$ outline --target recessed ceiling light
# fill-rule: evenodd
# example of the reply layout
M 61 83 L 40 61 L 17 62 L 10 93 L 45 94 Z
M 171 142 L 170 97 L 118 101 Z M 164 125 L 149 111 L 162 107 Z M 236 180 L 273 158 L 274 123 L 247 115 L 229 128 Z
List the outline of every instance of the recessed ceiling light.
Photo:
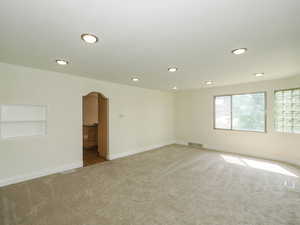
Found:
M 86 34 L 82 34 L 81 37 L 81 39 L 85 42 L 91 44 L 96 43 L 98 41 L 98 37 L 92 34 L 84 33 Z
M 264 73 L 255 73 L 254 75 L 257 77 L 261 77 L 264 76 Z
M 176 90 L 177 90 L 177 87 L 175 86 L 171 89 Z
M 213 81 L 206 81 L 205 84 L 208 85 L 212 85 L 213 83 Z
M 136 77 L 132 77 L 131 80 L 134 82 L 139 82 L 140 79 Z
M 170 72 L 176 72 L 178 69 L 179 68 L 173 67 L 169 67 L 168 70 Z
M 65 60 L 61 59 L 58 59 L 54 61 L 56 62 L 56 63 L 60 65 L 65 65 L 69 64 L 69 62 Z
M 236 49 L 232 50 L 232 53 L 236 55 L 238 55 L 246 53 L 246 51 L 249 49 L 245 48 L 238 48 L 240 49 Z

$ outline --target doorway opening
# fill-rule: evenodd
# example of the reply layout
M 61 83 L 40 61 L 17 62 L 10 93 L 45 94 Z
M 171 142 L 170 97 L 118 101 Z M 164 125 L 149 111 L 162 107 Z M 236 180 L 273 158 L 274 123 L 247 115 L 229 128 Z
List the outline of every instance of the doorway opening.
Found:
M 83 97 L 82 101 L 83 105 L 83 138 L 83 167 L 103 162 L 108 159 L 108 100 L 105 96 L 100 93 L 96 92 L 92 92 L 87 95 Z

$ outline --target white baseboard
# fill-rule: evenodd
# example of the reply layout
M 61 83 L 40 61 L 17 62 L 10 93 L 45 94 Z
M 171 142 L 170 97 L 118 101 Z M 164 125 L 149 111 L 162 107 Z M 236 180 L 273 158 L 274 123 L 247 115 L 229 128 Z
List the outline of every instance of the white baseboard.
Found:
M 28 180 L 34 179 L 40 177 L 46 176 L 48 175 L 66 171 L 69 170 L 79 168 L 83 166 L 83 162 L 82 161 L 80 162 L 76 162 L 58 167 L 54 168 L 50 168 L 41 170 L 42 171 L 34 172 L 30 173 L 12 177 L 0 180 L 0 187 L 6 186 L 8 185 L 17 183 L 22 182 Z
M 109 153 L 108 160 L 113 160 L 115 159 L 124 157 L 132 155 L 143 152 L 157 149 L 158 148 L 173 144 L 175 144 L 175 141 L 169 141 L 171 142 L 164 143 L 162 144 L 149 146 L 135 150 L 131 151 L 124 152 L 120 153 L 110 154 Z
M 55 168 L 51 168 L 40 170 L 42 171 L 34 172 L 30 173 L 3 179 L 0 179 L 0 187 L 6 186 L 8 185 L 17 183 L 33 179 L 53 174 L 62 172 L 73 169 L 79 168 L 83 166 L 83 162 L 81 161 L 82 162 L 77 162 Z M 154 145 L 142 148 L 132 151 L 125 152 L 113 154 L 109 154 L 109 155 L 108 159 L 111 160 L 124 157 L 143 152 L 156 149 L 167 145 L 173 144 L 176 142 L 174 141 L 169 141 L 171 142 L 163 143 L 165 144 Z
M 267 160 L 277 161 L 277 162 L 290 164 L 294 166 L 300 167 L 300 162 L 295 160 L 285 159 L 281 157 L 268 156 L 250 153 L 245 153 L 237 151 L 229 151 L 225 149 L 221 149 L 214 146 L 209 145 L 205 145 L 204 148 L 205 150 L 212 151 L 217 151 L 226 153 L 231 154 L 238 154 L 242 156 L 248 157 L 252 157 L 260 159 Z
M 300 167 L 300 162 L 296 160 L 285 159 L 277 157 L 261 155 L 255 154 L 243 153 L 236 151 L 227 151 L 229 150 L 219 148 L 215 146 L 209 145 L 205 145 L 204 144 L 203 149 L 210 151 L 217 151 L 226 153 L 231 154 L 239 154 L 246 157 L 252 157 L 261 159 L 277 161 L 283 163 L 287 163 L 295 166 Z M 181 145 L 188 145 L 188 142 L 180 140 L 178 140 L 177 139 L 176 144 Z

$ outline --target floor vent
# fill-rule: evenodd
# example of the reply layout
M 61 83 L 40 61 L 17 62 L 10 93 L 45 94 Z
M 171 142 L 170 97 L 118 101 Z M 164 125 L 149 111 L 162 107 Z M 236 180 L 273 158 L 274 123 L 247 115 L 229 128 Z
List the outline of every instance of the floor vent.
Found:
M 203 145 L 199 143 L 196 143 L 190 142 L 189 141 L 188 146 L 195 148 L 198 148 L 202 149 L 203 147 Z

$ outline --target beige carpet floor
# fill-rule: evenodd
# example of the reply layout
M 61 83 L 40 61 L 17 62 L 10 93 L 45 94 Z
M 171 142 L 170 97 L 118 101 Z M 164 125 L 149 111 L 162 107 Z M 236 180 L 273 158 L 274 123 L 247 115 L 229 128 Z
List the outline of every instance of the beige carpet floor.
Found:
M 300 225 L 300 172 L 297 168 L 282 164 L 234 155 L 229 155 L 173 145 L 117 160 L 102 163 L 76 170 L 74 173 L 53 175 L 17 184 L 4 187 L 0 189 L 0 225 L 6 225 Z

